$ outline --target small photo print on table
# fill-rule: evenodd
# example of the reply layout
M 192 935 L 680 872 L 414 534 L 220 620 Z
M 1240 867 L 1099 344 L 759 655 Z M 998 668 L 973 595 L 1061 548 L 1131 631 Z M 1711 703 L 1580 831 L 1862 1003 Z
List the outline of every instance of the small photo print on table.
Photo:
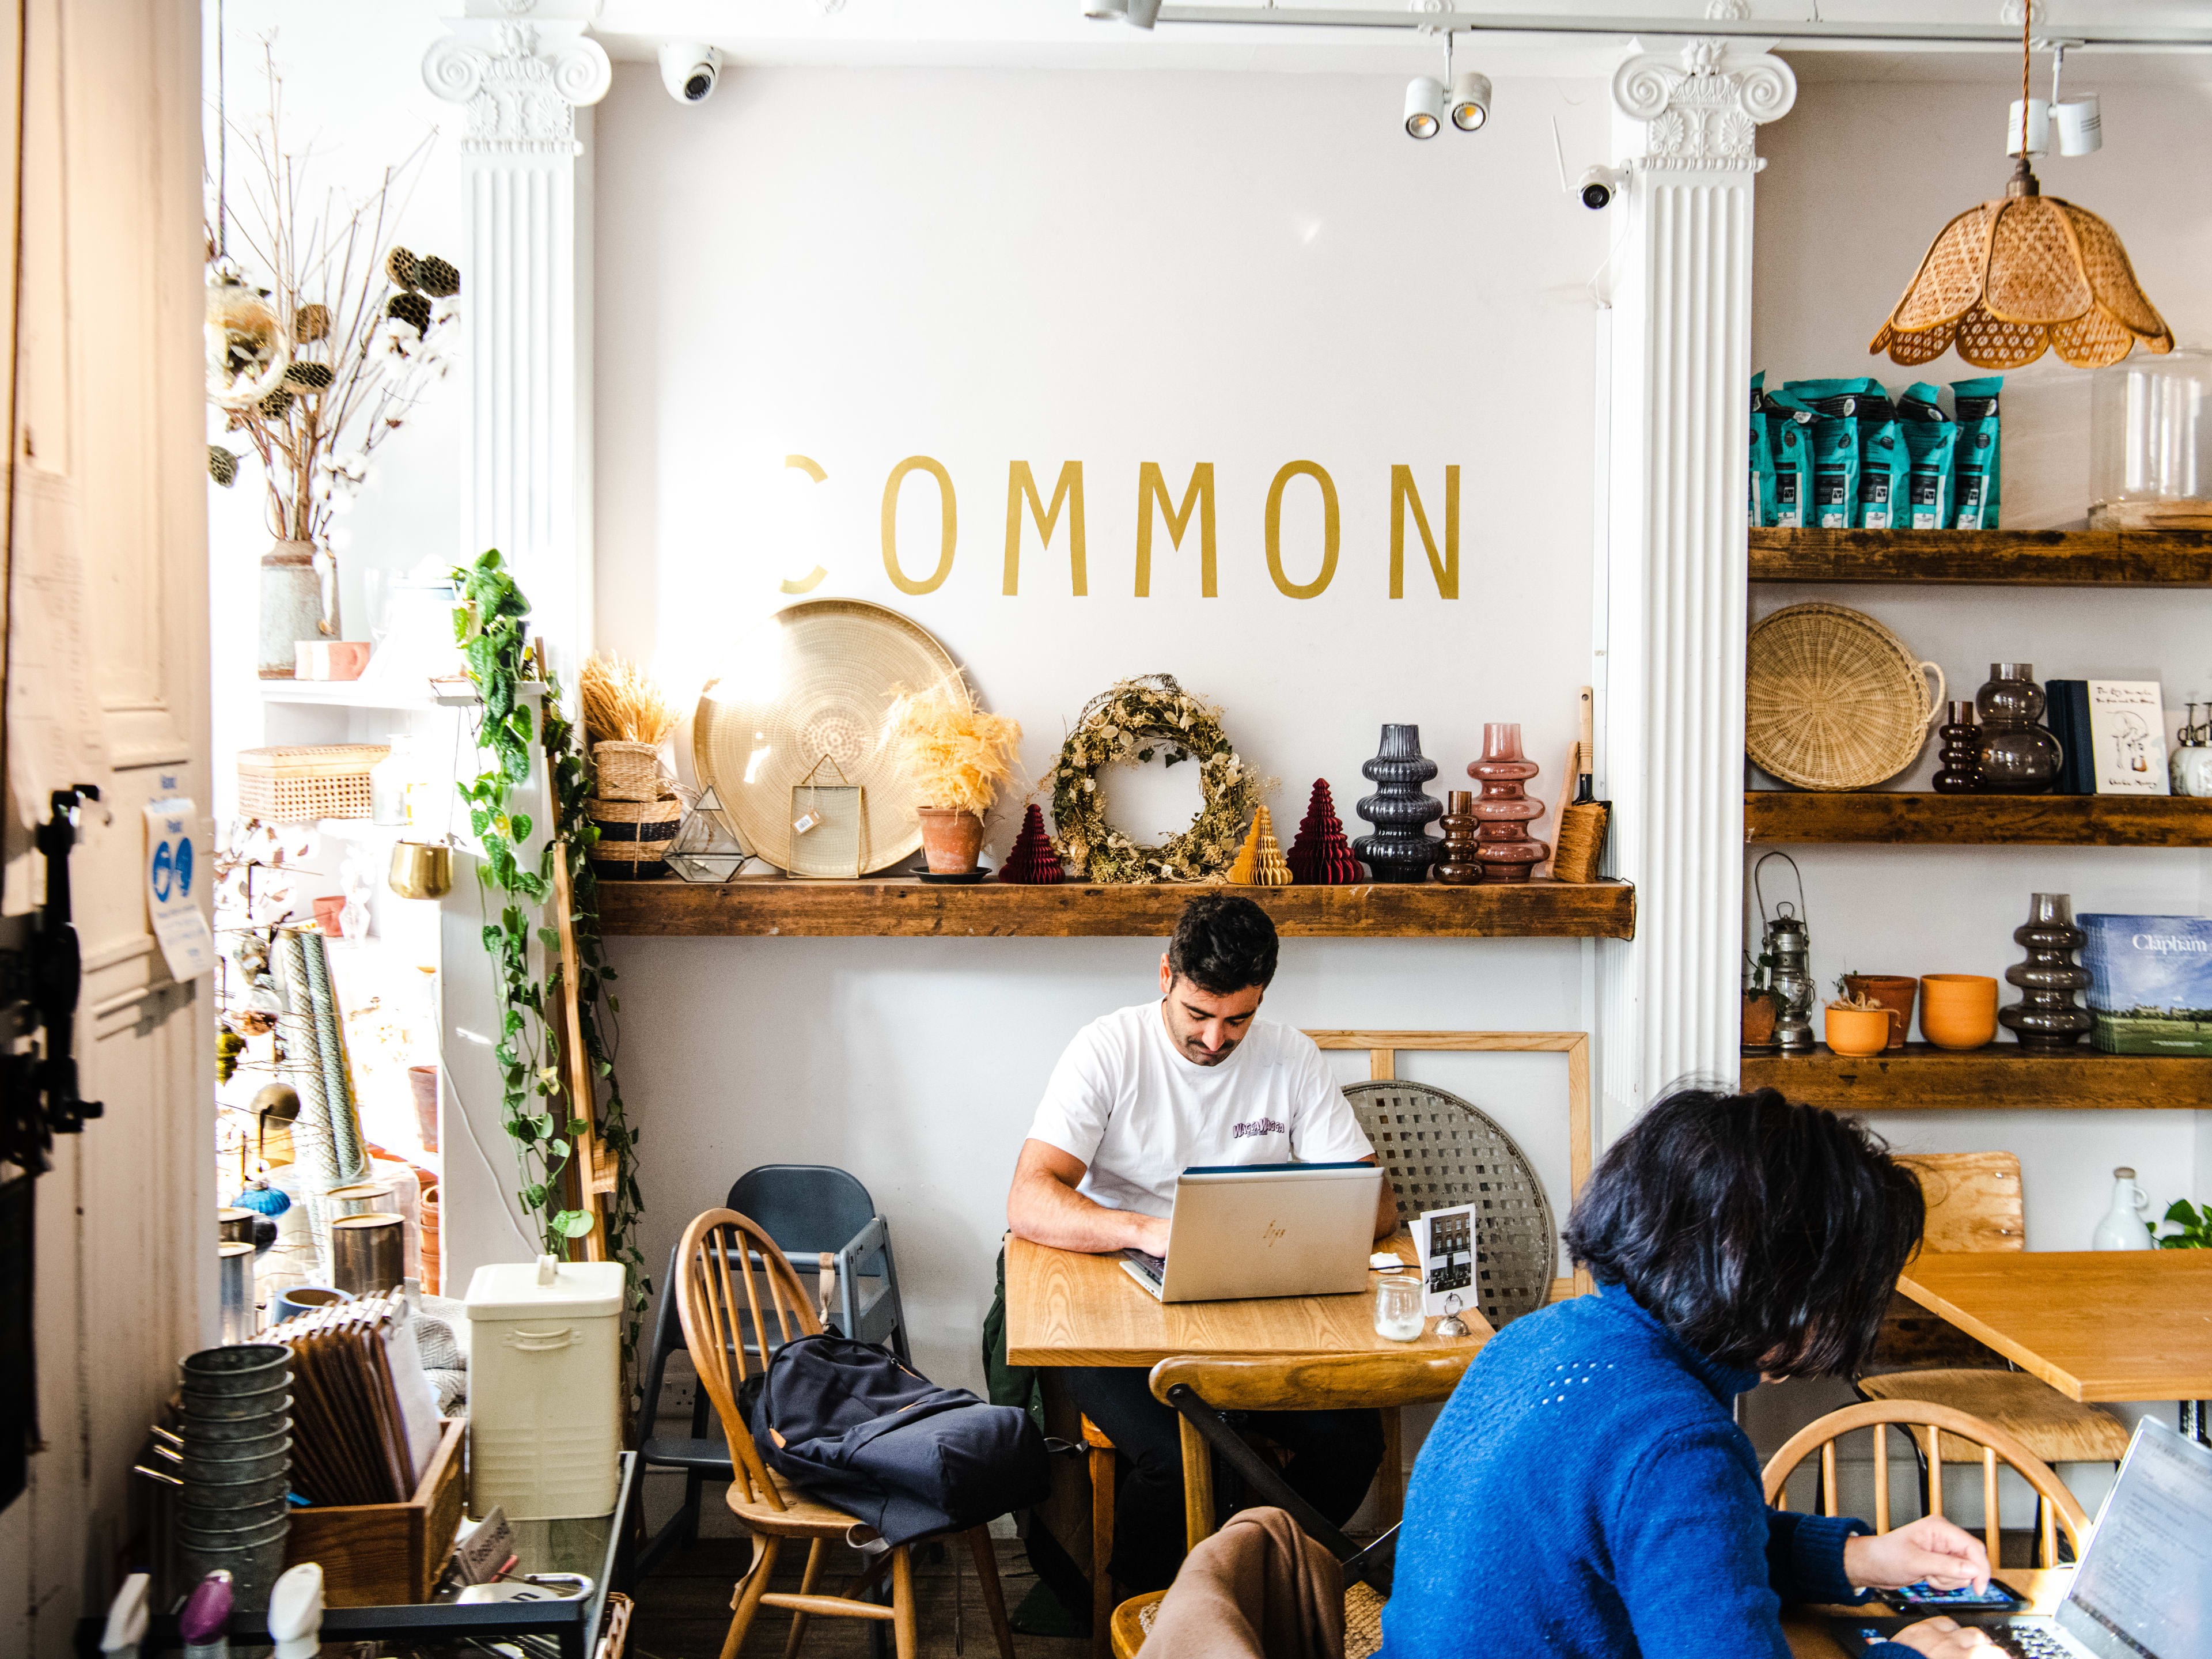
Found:
M 1426 1212 L 1413 1222 L 1412 1231 L 1421 1266 L 1425 1316 L 1436 1316 L 1459 1312 L 1474 1304 L 1476 1257 L 1472 1205 Z

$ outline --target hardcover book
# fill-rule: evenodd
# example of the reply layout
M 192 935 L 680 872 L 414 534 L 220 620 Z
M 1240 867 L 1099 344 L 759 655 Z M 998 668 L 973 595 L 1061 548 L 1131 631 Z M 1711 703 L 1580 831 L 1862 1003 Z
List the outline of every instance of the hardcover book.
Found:
M 2212 1056 L 2212 921 L 2197 917 L 2091 913 L 2076 919 L 2087 936 L 2081 959 L 2091 975 L 2087 1002 L 2094 1018 L 2092 1038 L 2095 1048 L 2111 1054 Z
M 2090 767 L 2094 793 L 2100 794 L 2166 795 L 2170 791 L 2161 688 L 2158 682 L 2087 681 Z

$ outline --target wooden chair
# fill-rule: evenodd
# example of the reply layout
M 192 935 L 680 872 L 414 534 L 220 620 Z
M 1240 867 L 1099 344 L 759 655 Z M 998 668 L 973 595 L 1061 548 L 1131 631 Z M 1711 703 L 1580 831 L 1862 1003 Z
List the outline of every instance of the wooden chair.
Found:
M 1887 1431 L 1891 1425 L 1908 1428 L 1928 1457 L 1927 1512 L 1942 1517 L 1942 1468 L 1948 1446 L 1970 1443 L 1978 1451 L 1983 1471 L 1984 1541 L 1992 1567 L 1999 1561 L 1997 1469 L 2001 1462 L 2010 1466 L 2027 1481 L 2039 1498 L 2039 1565 L 2058 1565 L 2055 1530 L 2063 1528 L 2078 1560 L 2089 1528 L 2088 1518 L 2078 1502 L 2050 1467 L 2002 1428 L 1948 1407 L 1911 1401 L 1876 1401 L 1841 1408 L 1816 1420 L 1791 1437 L 1766 1465 L 1764 1473 L 1765 1499 L 1772 1507 L 1786 1509 L 1786 1481 L 1814 1450 L 1820 1451 L 1821 1508 L 1827 1516 L 1838 1515 L 1836 1440 L 1863 1426 L 1874 1431 L 1875 1532 L 1891 1530 Z
M 830 1545 L 867 1528 L 856 1516 L 801 1494 L 768 1470 L 736 1401 L 753 1356 L 763 1365 L 782 1344 L 823 1328 L 784 1254 L 762 1227 L 734 1211 L 716 1209 L 700 1214 L 686 1230 L 678 1248 L 678 1307 L 687 1348 L 724 1427 L 734 1471 L 726 1501 L 753 1537 L 753 1560 L 733 1589 L 732 1616 L 720 1659 L 733 1659 L 761 1606 L 781 1607 L 794 1614 L 784 1655 L 793 1659 L 810 1615 L 860 1618 L 891 1623 L 898 1659 L 917 1659 L 918 1638 L 909 1544 L 887 1550 L 839 1595 L 820 1594 L 817 1588 Z M 966 1532 L 1001 1659 L 1015 1657 L 988 1528 L 980 1525 Z M 771 1593 L 767 1587 L 783 1543 L 799 1538 L 810 1541 L 799 1593 Z M 888 1569 L 892 1587 L 890 1607 L 860 1599 Z
M 1395 1523 L 1376 1543 L 1362 1549 L 1301 1498 L 1220 1417 L 1224 1412 L 1382 1408 L 1387 1425 L 1400 1407 L 1442 1401 L 1452 1393 L 1480 1346 L 1472 1342 L 1452 1349 L 1330 1355 L 1236 1358 L 1182 1355 L 1159 1361 L 1150 1374 L 1152 1393 L 1179 1413 L 1186 1506 L 1187 1547 L 1194 1548 L 1216 1530 L 1212 1459 L 1217 1452 L 1238 1470 L 1256 1496 L 1288 1511 L 1302 1529 L 1334 1554 L 1346 1571 L 1346 1659 L 1364 1659 L 1379 1646 L 1382 1595 L 1367 1579 L 1380 1576 L 1395 1547 Z M 1130 1599 L 1115 1608 L 1109 1624 L 1115 1659 L 1128 1659 L 1139 1648 L 1164 1591 Z
M 2007 1368 L 2001 1358 L 1953 1330 L 1939 1358 L 1956 1358 L 1962 1351 L 1979 1350 L 1979 1363 L 1882 1371 L 1855 1379 L 1861 1398 L 1875 1401 L 1906 1400 L 1945 1406 L 1990 1422 L 2009 1433 L 2045 1464 L 2074 1462 L 2120 1462 L 2130 1439 L 2126 1425 L 2111 1413 L 2071 1400 L 2037 1377 Z M 1923 1249 L 1941 1253 L 2024 1249 L 2024 1208 L 2019 1158 L 2008 1152 L 1900 1156 L 1920 1180 L 1929 1210 Z M 1905 1322 L 1935 1318 L 1910 1304 L 1885 1321 L 1884 1340 L 1875 1357 L 1876 1364 L 1916 1364 L 1915 1354 L 1927 1352 L 1927 1343 Z M 1963 1443 L 1952 1438 L 1941 1449 L 1954 1462 L 1974 1455 Z

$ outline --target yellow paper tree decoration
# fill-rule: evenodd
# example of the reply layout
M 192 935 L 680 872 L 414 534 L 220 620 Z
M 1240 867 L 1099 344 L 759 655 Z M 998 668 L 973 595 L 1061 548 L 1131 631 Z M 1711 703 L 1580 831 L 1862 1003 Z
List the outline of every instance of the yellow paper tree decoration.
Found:
M 1292 884 L 1292 876 L 1274 836 L 1269 808 L 1263 805 L 1258 807 L 1249 834 L 1242 846 L 1225 878 L 1231 884 L 1273 886 Z

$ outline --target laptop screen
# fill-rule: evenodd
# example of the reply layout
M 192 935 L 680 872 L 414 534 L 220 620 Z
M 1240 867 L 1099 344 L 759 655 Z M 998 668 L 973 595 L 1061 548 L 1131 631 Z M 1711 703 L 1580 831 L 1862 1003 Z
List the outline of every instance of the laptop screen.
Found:
M 2102 1659 L 2199 1659 L 2212 1649 L 2212 1449 L 2194 1443 L 2153 1419 L 2142 1421 L 2058 1617 L 2058 1623 Z

